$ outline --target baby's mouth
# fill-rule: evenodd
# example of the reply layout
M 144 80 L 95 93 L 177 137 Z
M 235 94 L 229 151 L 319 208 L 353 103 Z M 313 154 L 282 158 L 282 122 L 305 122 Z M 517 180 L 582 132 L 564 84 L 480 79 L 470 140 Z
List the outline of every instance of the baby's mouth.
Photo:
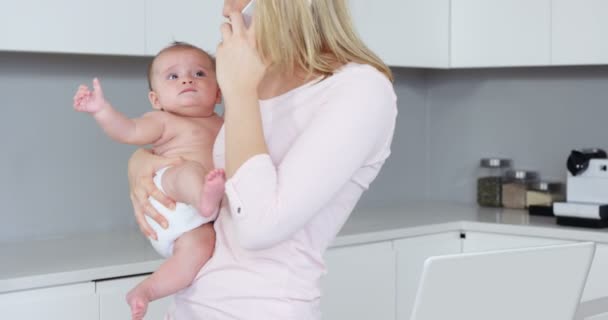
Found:
M 179 93 L 181 94 L 189 92 L 196 92 L 196 89 L 192 88 L 187 88 L 183 90 Z

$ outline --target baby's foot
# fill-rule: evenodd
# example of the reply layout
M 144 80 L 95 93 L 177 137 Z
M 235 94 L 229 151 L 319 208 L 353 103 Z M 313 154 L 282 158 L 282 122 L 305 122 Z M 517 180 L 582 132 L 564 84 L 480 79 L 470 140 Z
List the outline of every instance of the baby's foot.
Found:
M 199 209 L 201 215 L 205 217 L 209 217 L 213 215 L 217 209 L 220 201 L 223 198 L 225 186 L 225 173 L 223 169 L 214 169 L 209 172 L 206 177 L 201 196 L 200 200 Z
M 133 320 L 142 320 L 146 313 L 149 300 L 147 296 L 142 288 L 136 287 L 130 291 L 127 295 L 127 301 L 131 309 L 132 317 Z

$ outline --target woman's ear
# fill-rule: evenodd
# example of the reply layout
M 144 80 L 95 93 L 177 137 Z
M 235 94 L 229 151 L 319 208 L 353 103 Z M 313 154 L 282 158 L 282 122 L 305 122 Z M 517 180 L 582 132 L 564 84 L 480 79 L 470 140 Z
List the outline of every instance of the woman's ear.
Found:
M 162 105 L 161 107 L 157 94 L 153 91 L 150 91 L 148 95 L 149 100 L 153 108 L 154 109 L 163 111 Z

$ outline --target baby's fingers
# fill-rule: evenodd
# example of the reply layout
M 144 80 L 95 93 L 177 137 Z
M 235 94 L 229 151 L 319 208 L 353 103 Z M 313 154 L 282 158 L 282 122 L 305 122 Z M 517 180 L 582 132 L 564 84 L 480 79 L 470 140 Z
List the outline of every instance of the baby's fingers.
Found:
M 86 87 L 81 85 L 74 95 L 73 100 L 75 101 L 80 98 L 81 98 L 87 94 L 88 90 Z
M 93 81 L 93 88 L 95 95 L 99 97 L 103 97 L 103 91 L 99 80 L 97 79 L 99 78 L 94 78 Z
M 86 86 L 82 85 L 81 85 L 77 91 L 73 98 L 73 104 L 75 108 L 80 106 L 89 99 L 91 93 L 90 92 Z

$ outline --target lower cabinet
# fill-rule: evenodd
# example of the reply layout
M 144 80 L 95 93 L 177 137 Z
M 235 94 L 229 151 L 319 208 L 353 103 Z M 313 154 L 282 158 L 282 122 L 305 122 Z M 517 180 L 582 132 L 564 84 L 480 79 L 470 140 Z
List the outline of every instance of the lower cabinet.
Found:
M 511 249 L 529 247 L 572 243 L 573 241 L 548 238 L 508 235 L 477 232 L 467 232 L 465 241 L 463 239 L 463 252 L 477 252 L 493 250 Z M 590 301 L 603 298 L 608 298 L 608 267 L 608 245 L 604 244 L 596 244 L 596 249 L 594 257 L 584 290 L 582 295 L 581 302 Z M 587 320 L 608 320 L 608 306 L 601 306 L 600 310 L 607 310 L 607 312 L 598 314 L 584 319 Z
M 581 301 L 584 302 L 604 298 L 608 298 L 608 245 L 604 244 L 597 244 L 595 254 L 583 293 Z M 589 320 L 608 320 L 608 305 L 604 302 L 600 309 L 607 311 L 595 316 L 587 318 Z
M 110 280 L 99 281 L 96 283 L 97 287 L 97 292 L 99 299 L 99 320 L 131 320 L 131 314 L 130 309 L 126 301 L 126 295 L 130 290 L 148 276 L 136 276 Z M 153 320 L 163 319 L 166 312 L 172 300 L 172 296 L 154 301 L 149 304 L 145 318 Z
M 395 274 L 396 270 L 395 257 L 391 241 L 345 247 L 333 248 L 327 251 L 325 256 L 328 273 L 321 281 L 322 293 L 321 304 L 322 318 L 331 320 L 336 319 L 362 320 L 377 319 L 381 320 L 388 319 L 395 319 Z
M 457 231 L 395 240 L 394 245 L 396 253 L 397 265 L 396 288 L 396 319 L 402 320 L 406 320 L 410 319 L 417 291 L 425 260 L 430 257 L 448 254 L 457 254 L 461 252 L 460 232 Z M 376 318 L 379 319 L 389 319 L 387 318 Z
M 36 320 L 40 319 L 51 320 L 72 320 L 97 319 L 99 311 L 94 281 L 76 284 L 22 291 L 11 293 L 0 294 L 0 310 L 2 319 Z
M 332 248 L 327 251 L 325 256 L 328 272 L 321 281 L 322 292 L 321 307 L 323 319 L 338 319 L 361 320 L 375 319 L 384 320 L 406 320 L 410 318 L 425 260 L 432 256 L 549 245 L 571 243 L 567 240 L 477 232 L 467 232 L 463 238 L 459 230 L 441 233 L 366 244 Z M 36 320 L 77 320 L 85 319 L 116 320 L 130 320 L 130 310 L 125 298 L 127 293 L 147 276 L 135 276 L 123 278 L 67 285 L 0 294 L 0 309 L 3 319 Z M 593 262 L 581 300 L 592 302 L 608 297 L 608 244 L 598 244 Z M 173 298 L 168 297 L 152 302 L 149 306 L 146 319 L 163 319 Z M 608 312 L 590 317 L 584 320 L 608 320 Z M 600 306 L 602 310 L 608 310 L 608 306 Z
M 548 238 L 511 235 L 477 232 L 466 232 L 466 237 L 463 241 L 463 253 L 479 252 L 495 250 L 512 249 L 540 246 L 563 244 L 572 243 L 572 241 Z

